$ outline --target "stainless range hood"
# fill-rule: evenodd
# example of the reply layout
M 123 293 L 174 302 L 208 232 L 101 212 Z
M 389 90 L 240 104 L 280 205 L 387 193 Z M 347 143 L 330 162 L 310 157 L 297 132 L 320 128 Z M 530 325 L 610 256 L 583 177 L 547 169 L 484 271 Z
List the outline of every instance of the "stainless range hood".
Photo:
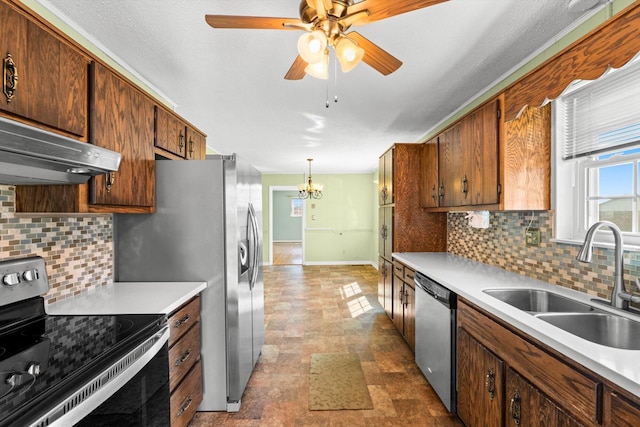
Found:
M 79 141 L 0 117 L 0 184 L 21 185 L 60 184 L 80 184 L 85 182 L 92 176 L 117 171 L 119 166 L 121 157 L 119 153 L 84 142 Z

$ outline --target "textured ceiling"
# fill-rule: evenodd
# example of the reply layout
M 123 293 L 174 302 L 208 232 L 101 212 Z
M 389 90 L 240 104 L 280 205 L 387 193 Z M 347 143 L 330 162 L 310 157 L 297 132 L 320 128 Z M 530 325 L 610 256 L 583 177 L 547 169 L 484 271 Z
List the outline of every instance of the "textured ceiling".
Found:
M 581 18 L 582 12 L 567 10 L 568 0 L 453 0 L 354 29 L 402 61 L 404 66 L 390 76 L 383 76 L 363 63 L 347 74 L 341 72 L 327 81 L 307 77 L 299 81 L 288 81 L 283 78 L 297 54 L 296 46 L 300 31 L 213 29 L 205 23 L 204 14 L 298 17 L 299 0 L 37 0 L 42 4 L 88 34 L 175 103 L 177 112 L 206 133 L 208 147 L 225 154 L 237 153 L 247 159 L 264 173 L 303 173 L 307 168 L 306 158 L 313 157 L 313 173 L 367 173 L 376 170 L 379 155 L 394 142 L 417 142 L 431 129 Z

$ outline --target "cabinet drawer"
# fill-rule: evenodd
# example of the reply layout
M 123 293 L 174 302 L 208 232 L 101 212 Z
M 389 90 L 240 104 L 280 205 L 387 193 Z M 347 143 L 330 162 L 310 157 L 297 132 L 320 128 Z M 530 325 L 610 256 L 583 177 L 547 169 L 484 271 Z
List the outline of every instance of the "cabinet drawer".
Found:
M 394 271 L 394 275 L 401 279 L 404 279 L 404 269 L 405 269 L 404 265 L 396 261 L 394 261 L 393 265 Z
M 532 384 L 565 408 L 572 416 L 586 424 L 600 423 L 602 414 L 602 383 L 590 378 L 566 364 L 529 341 L 507 329 L 463 302 L 459 301 L 457 313 L 458 327 L 464 329 L 486 347 L 518 372 L 527 373 L 527 378 Z
M 170 329 L 169 347 L 173 346 L 181 336 L 182 336 L 196 323 L 200 321 L 200 306 L 199 297 L 197 297 L 185 305 L 169 317 L 168 321 Z
M 404 275 L 403 277 L 404 281 L 412 287 L 416 287 L 414 285 L 415 271 L 410 268 L 405 266 L 404 269 Z
M 171 417 L 171 427 L 180 427 L 187 426 L 193 417 L 199 404 L 201 403 L 203 390 L 201 361 L 198 361 L 187 375 L 184 380 L 172 394 L 170 403 Z
M 170 388 L 172 391 L 177 386 L 191 368 L 200 358 L 200 324 L 195 324 L 181 339 L 177 341 L 173 347 L 169 350 Z
M 629 426 L 627 427 L 637 426 L 640 421 L 640 405 L 632 402 L 614 392 L 610 396 L 610 404 L 611 408 L 610 415 L 610 421 L 607 425 L 618 426 Z

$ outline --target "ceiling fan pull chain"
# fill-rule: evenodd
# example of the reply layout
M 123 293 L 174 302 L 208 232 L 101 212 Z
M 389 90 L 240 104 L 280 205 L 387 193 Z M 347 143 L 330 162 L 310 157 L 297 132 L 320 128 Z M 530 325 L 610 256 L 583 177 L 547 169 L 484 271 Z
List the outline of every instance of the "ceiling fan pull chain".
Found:
M 338 81 L 338 70 L 337 65 L 338 61 L 336 59 L 334 62 L 334 102 L 337 103 L 338 101 L 338 96 L 337 92 L 338 84 L 337 79 Z
M 330 103 L 329 102 L 329 79 L 327 79 L 326 84 L 326 102 L 325 104 L 326 108 L 329 108 Z

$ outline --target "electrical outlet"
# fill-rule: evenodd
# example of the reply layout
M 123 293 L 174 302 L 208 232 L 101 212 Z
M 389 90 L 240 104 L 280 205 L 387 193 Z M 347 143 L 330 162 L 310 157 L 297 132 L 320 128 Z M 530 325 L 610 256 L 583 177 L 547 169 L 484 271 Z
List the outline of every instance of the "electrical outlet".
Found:
M 526 243 L 527 245 L 532 246 L 538 246 L 540 243 L 540 230 L 538 229 L 529 229 L 525 231 Z

